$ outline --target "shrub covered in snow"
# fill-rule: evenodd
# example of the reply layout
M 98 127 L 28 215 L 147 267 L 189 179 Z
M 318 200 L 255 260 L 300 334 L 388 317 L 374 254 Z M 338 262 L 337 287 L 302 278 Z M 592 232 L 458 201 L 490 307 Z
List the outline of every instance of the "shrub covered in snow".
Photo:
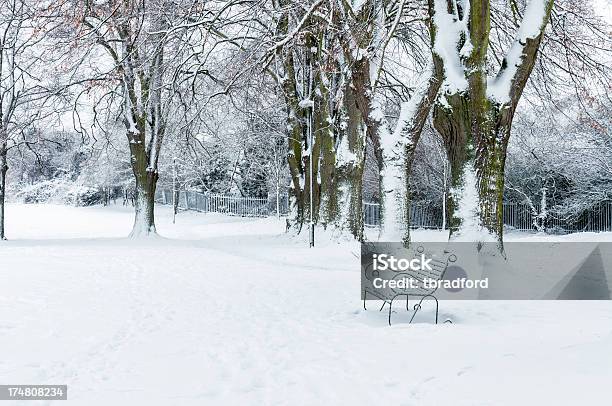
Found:
M 105 194 L 103 190 L 99 188 L 97 188 L 79 185 L 80 186 L 74 186 L 67 194 L 65 199 L 67 203 L 77 206 L 90 206 L 104 203 Z
M 25 203 L 49 203 L 66 204 L 78 206 L 89 206 L 97 204 L 101 204 L 104 202 L 105 194 L 101 188 L 95 187 L 85 186 L 64 178 L 55 178 L 57 179 L 45 180 L 18 188 L 14 195 L 14 200 Z
M 15 196 L 16 199 L 25 203 L 65 203 L 65 197 L 68 193 L 71 187 L 68 181 L 62 178 L 55 178 L 57 179 L 45 180 L 32 184 L 21 187 L 17 192 Z

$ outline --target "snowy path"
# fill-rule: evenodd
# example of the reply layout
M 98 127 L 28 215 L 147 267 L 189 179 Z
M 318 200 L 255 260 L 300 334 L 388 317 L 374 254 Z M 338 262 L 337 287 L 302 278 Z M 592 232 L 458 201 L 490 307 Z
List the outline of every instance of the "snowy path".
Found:
M 56 403 L 80 405 L 270 405 L 364 404 L 399 405 L 556 405 L 601 404 L 612 396 L 612 302 L 482 302 L 442 303 L 441 312 L 455 321 L 454 325 L 401 324 L 402 312 L 397 313 L 398 324 L 388 328 L 385 317 L 375 310 L 364 312 L 359 301 L 358 245 L 321 240 L 322 246 L 310 251 L 302 241 L 281 235 L 284 226 L 273 219 L 251 220 L 193 213 L 179 215 L 178 225 L 171 226 L 166 208 L 159 209 L 158 229 L 166 238 L 136 242 L 118 238 L 130 232 L 131 212 L 122 208 L 77 208 L 13 205 L 7 210 L 9 237 L 14 238 L 0 246 L 0 383 L 69 384 L 69 401 Z

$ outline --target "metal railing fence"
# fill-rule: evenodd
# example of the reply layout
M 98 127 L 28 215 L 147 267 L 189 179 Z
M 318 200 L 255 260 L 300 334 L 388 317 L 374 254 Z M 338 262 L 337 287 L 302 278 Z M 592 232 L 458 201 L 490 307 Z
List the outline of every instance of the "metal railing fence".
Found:
M 277 210 L 276 195 L 269 198 L 248 197 L 203 193 L 195 191 L 186 191 L 182 190 L 178 192 L 178 207 L 185 210 L 192 210 L 202 212 L 213 212 L 248 217 L 264 217 L 276 214 Z M 156 202 L 164 204 L 172 204 L 172 190 L 165 189 L 156 191 Z M 281 215 L 286 215 L 288 212 L 288 199 L 286 195 L 280 195 L 278 208 Z
M 612 231 L 612 201 L 605 201 L 597 204 L 577 215 L 567 216 L 558 212 L 553 209 L 549 210 L 543 222 L 544 229 L 548 233 L 558 234 L 580 232 L 599 232 Z M 537 230 L 534 221 L 540 212 L 540 205 L 535 205 L 533 209 L 527 204 L 513 203 L 503 203 L 503 219 L 505 227 L 523 231 L 532 231 Z M 441 229 L 443 221 L 442 206 L 433 204 L 417 202 L 411 204 L 410 213 L 410 228 Z M 380 208 L 378 203 L 364 203 L 364 225 L 372 227 L 380 226 Z
M 285 217 L 289 212 L 289 199 L 287 194 L 280 195 L 278 206 L 275 195 L 265 198 L 234 196 L 187 191 L 182 190 L 178 194 L 178 205 L 180 209 L 204 212 L 212 212 L 249 217 L 263 217 L 276 215 L 278 210 L 279 214 Z M 563 216 L 550 209 L 543 224 L 546 232 L 560 234 L 586 231 L 593 232 L 612 231 L 612 201 L 604 201 L 577 215 L 569 217 Z M 536 229 L 534 222 L 535 218 L 540 211 L 538 205 L 534 206 L 535 212 L 529 205 L 517 203 L 503 203 L 503 220 L 506 227 L 522 231 L 532 231 Z M 410 209 L 410 228 L 441 229 L 443 225 L 443 215 L 441 205 L 425 202 L 412 202 Z M 380 225 L 380 207 L 378 203 L 364 202 L 363 206 L 364 224 L 369 227 L 376 227 Z M 156 201 L 163 204 L 172 204 L 172 190 L 157 190 Z

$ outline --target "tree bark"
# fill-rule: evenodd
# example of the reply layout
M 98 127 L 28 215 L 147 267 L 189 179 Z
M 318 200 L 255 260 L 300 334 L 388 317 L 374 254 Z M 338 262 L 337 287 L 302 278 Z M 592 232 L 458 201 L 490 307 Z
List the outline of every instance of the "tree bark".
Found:
M 292 50 L 288 50 L 283 58 L 284 76 L 281 85 L 287 111 L 288 131 L 287 135 L 288 141 L 287 159 L 291 177 L 290 200 L 290 224 L 300 232 L 304 221 L 305 211 L 304 191 L 303 188 L 305 185 L 305 170 L 302 159 L 302 145 L 304 141 L 303 126 L 303 113 L 299 106 L 295 68 L 295 62 Z M 284 20 L 283 30 L 288 30 L 287 23 L 287 17 L 284 15 Z
M 484 116 L 473 116 L 473 101 L 461 95 L 455 95 L 451 98 L 447 97 L 451 109 L 442 105 L 437 105 L 434 110 L 434 125 L 444 141 L 451 172 L 451 191 L 447 200 L 447 215 L 451 235 L 470 234 L 470 237 L 487 238 L 485 234 L 490 234 L 502 245 L 503 225 L 503 199 L 506 150 L 510 133 L 510 126 L 504 123 L 495 107 L 487 107 Z M 481 99 L 480 103 L 491 106 L 486 99 Z
M 329 170 L 329 164 L 333 165 L 333 157 L 329 156 L 329 145 L 334 143 L 330 138 L 329 112 L 327 107 L 329 103 L 329 94 L 324 88 L 317 92 L 312 88 L 312 94 L 303 94 L 310 98 L 309 103 L 304 104 L 305 100 L 300 100 L 298 88 L 306 88 L 310 84 L 321 83 L 321 73 L 316 67 L 312 50 L 317 44 L 312 35 L 309 35 L 305 44 L 301 50 L 307 57 L 308 74 L 302 83 L 298 83 L 293 49 L 288 49 L 283 60 L 284 76 L 281 84 L 288 115 L 288 161 L 291 178 L 291 217 L 290 224 L 299 234 L 305 221 L 309 221 L 311 212 L 314 223 L 318 223 L 321 215 L 321 203 L 324 191 L 321 183 L 325 183 L 325 193 L 329 192 L 331 188 L 330 180 L 333 175 L 333 170 L 323 173 L 323 166 Z M 311 159 L 312 161 L 312 208 L 310 202 L 310 195 Z M 312 146 L 309 131 L 310 126 L 312 131 Z
M 369 104 L 361 103 L 368 106 L 366 120 L 369 135 L 374 141 L 380 174 L 381 239 L 391 241 L 401 240 L 407 247 L 410 242 L 410 197 L 408 187 L 409 180 L 411 176 L 415 153 L 421 134 L 442 83 L 443 75 L 443 67 L 442 62 L 437 56 L 433 54 L 432 65 L 423 74 L 422 78 L 410 100 L 402 104 L 399 118 L 394 130 L 390 129 L 388 124 L 384 118 L 381 105 L 372 99 Z M 372 111 L 371 106 L 377 106 L 378 111 Z M 366 100 L 369 93 L 363 93 Z
M 141 144 L 131 143 L 132 161 L 132 168 L 136 183 L 135 194 L 135 218 L 132 231 L 129 237 L 139 237 L 152 235 L 156 234 L 154 210 L 154 204 L 155 194 L 158 177 L 157 171 L 149 167 L 149 158 L 144 147 Z
M 349 130 L 361 137 L 354 137 L 354 148 L 348 147 L 359 156 L 354 176 L 361 180 L 365 158 L 365 140 L 370 137 L 374 146 L 380 174 L 380 189 L 381 231 L 380 238 L 394 241 L 401 240 L 407 245 L 409 241 L 409 200 L 407 185 L 411 173 L 415 150 L 423 128 L 441 84 L 442 76 L 442 63 L 434 56 L 434 65 L 432 74 L 418 88 L 409 102 L 403 103 L 401 116 L 394 130 L 390 129 L 384 117 L 383 104 L 378 98 L 376 88 L 378 79 L 377 64 L 383 64 L 385 44 L 379 49 L 370 49 L 374 38 L 379 37 L 392 36 L 393 32 L 385 32 L 382 14 L 376 17 L 378 4 L 370 1 L 363 5 L 351 24 L 341 24 L 351 27 L 350 36 L 342 41 L 344 57 L 349 63 L 351 75 L 345 90 L 345 96 L 348 100 Z M 361 182 L 358 187 L 354 181 L 350 189 L 356 194 L 350 201 L 356 205 L 359 198 L 358 209 L 354 206 L 355 215 L 350 217 L 356 218 L 358 211 L 359 221 L 355 228 L 363 230 Z M 346 15 L 351 16 L 350 10 L 346 9 Z M 368 53 L 362 53 L 363 49 L 369 49 Z M 395 30 L 396 26 L 392 24 L 391 30 Z M 364 129 L 356 131 L 360 126 Z M 399 22 L 399 15 L 395 22 Z
M 356 240 L 363 241 L 364 237 L 363 210 L 363 191 L 362 180 L 365 162 L 366 128 L 356 93 L 361 78 L 357 71 L 353 71 L 353 76 L 344 89 L 343 112 L 340 121 L 336 154 L 336 176 L 337 180 L 335 204 L 336 220 L 337 227 L 348 230 Z
M 180 193 L 178 189 L 178 188 L 172 191 L 173 195 L 173 211 L 174 215 L 178 214 L 179 203 L 179 199 Z
M 303 42 L 297 41 L 292 48 L 276 48 L 276 57 L 281 60 L 284 70 L 279 81 L 288 111 L 288 160 L 292 182 L 292 226 L 300 231 L 304 222 L 310 219 L 311 212 L 315 223 L 348 231 L 358 240 L 363 240 L 362 195 L 361 181 L 365 157 L 365 138 L 361 113 L 354 105 L 348 108 L 344 99 L 338 96 L 342 93 L 340 77 L 346 73 L 345 67 L 350 64 L 322 50 L 339 40 L 331 30 L 314 28 L 304 33 Z M 290 35 L 288 12 L 282 11 L 277 29 L 283 35 Z M 338 159 L 338 147 L 344 147 L 349 155 L 357 157 L 354 161 Z M 340 124 L 344 117 L 340 117 L 341 112 L 349 115 L 347 129 L 340 129 Z M 312 207 L 310 207 L 310 168 L 312 160 Z M 308 125 L 312 125 L 314 145 L 310 145 Z M 320 17 L 311 16 L 304 26 L 309 26 L 310 22 Z M 289 3 L 279 2 L 282 9 Z M 299 101 L 299 93 L 305 99 Z M 340 18 L 336 12 L 333 19 Z M 298 65 L 303 60 L 300 70 Z
M 425 72 L 426 80 L 418 86 L 410 101 L 404 104 L 400 113 L 400 118 L 392 134 L 385 122 L 380 122 L 373 125 L 379 138 L 389 137 L 394 141 L 379 140 L 376 144 L 380 146 L 381 150 L 378 154 L 381 168 L 381 239 L 395 241 L 400 239 L 406 247 L 410 242 L 410 203 L 409 182 L 412 172 L 416 149 L 423 129 L 442 83 L 442 67 L 441 62 L 435 55 L 433 65 L 430 72 Z
M 5 229 L 5 210 L 6 188 L 6 175 L 8 170 L 7 159 L 7 152 L 3 146 L 0 150 L 0 240 L 6 240 Z

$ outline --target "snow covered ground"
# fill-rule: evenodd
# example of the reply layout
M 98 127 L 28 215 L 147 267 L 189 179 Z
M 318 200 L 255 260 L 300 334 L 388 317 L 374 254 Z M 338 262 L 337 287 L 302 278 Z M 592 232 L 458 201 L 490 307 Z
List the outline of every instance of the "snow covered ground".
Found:
M 452 318 L 455 324 L 401 323 L 404 314 L 398 310 L 396 324 L 388 327 L 383 312 L 363 310 L 359 295 L 359 245 L 321 236 L 315 249 L 308 248 L 304 237 L 290 237 L 284 234 L 284 222 L 273 219 L 248 219 L 209 214 L 181 213 L 173 226 L 168 208 L 158 207 L 158 230 L 163 237 L 138 242 L 124 239 L 131 229 L 132 215 L 130 208 L 77 208 L 47 205 L 8 205 L 7 213 L 9 241 L 0 244 L 0 384 L 68 384 L 68 401 L 57 404 L 89 405 L 328 405 L 332 404 L 425 405 L 553 405 L 606 404 L 612 396 L 612 302 L 441 302 L 441 319 Z M 612 233 L 556 237 L 571 240 L 612 240 Z M 440 232 L 415 231 L 413 238 L 427 240 L 445 238 Z M 542 236 L 512 233 L 509 240 L 542 240 Z

